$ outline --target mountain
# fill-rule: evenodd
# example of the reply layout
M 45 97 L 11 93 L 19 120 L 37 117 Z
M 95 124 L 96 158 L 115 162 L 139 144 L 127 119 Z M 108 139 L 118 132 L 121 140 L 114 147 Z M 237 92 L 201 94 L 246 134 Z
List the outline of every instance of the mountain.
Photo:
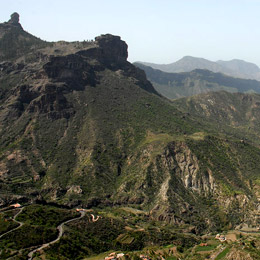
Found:
M 259 80 L 260 79 L 259 74 L 260 76 L 260 70 L 258 66 L 252 63 L 246 62 L 242 60 L 234 59 L 235 60 L 227 61 L 218 61 L 216 62 L 226 68 L 230 69 L 230 70 L 238 72 L 239 75 L 244 75 L 244 78 L 253 79 Z
M 68 210 L 53 208 L 53 204 L 72 208 L 76 207 L 95 208 L 93 214 L 103 216 L 99 222 L 91 221 L 91 214 L 69 226 L 60 242 L 43 251 L 51 258 L 57 258 L 57 254 L 62 254 L 63 259 L 74 259 L 113 249 L 139 250 L 146 246 L 175 243 L 182 246 L 178 253 L 199 241 L 195 235 L 248 225 L 255 227 L 259 222 L 259 173 L 260 145 L 259 132 L 260 96 L 256 94 L 209 93 L 172 102 L 162 97 L 147 79 L 144 72 L 127 61 L 127 44 L 117 36 L 107 34 L 96 37 L 92 42 L 65 42 L 36 44 L 33 37 L 28 37 L 28 45 L 33 48 L 21 48 L 12 56 L 8 56 L 4 50 L 0 67 L 0 198 L 2 207 L 15 202 L 32 204 L 21 211 L 18 220 L 27 223 L 0 241 L 0 257 L 4 259 L 13 256 L 14 252 L 23 260 L 38 245 L 54 240 L 57 235 L 57 225 L 76 215 Z M 5 35 L 8 28 L 11 49 L 15 44 L 11 39 L 24 34 L 23 28 L 17 24 L 17 18 L 14 23 L 5 23 L 0 26 L 0 35 Z M 52 207 L 34 205 L 37 201 L 45 204 L 52 203 Z M 1 228 L 7 225 L 1 217 Z
M 158 64 L 143 62 L 135 62 L 137 63 L 152 67 L 152 68 L 160 70 L 166 72 L 171 73 L 176 72 L 174 73 L 185 72 L 190 72 L 193 70 L 198 69 L 209 70 L 216 73 L 222 73 L 233 77 L 240 78 L 258 80 L 260 79 L 260 70 L 258 66 L 252 63 L 246 62 L 241 60 L 221 61 L 213 62 L 206 59 L 189 56 L 186 56 L 181 59 L 173 63 L 169 64 Z
M 235 135 L 242 143 L 245 141 L 253 144 L 259 145 L 259 112 L 260 98 L 259 94 L 230 93 L 225 91 L 221 91 L 217 92 L 211 92 L 193 96 L 191 97 L 174 100 L 174 104 L 182 111 L 199 120 L 203 121 L 208 128 L 211 124 L 216 127 L 216 131 L 221 132 L 221 135 L 227 135 L 227 137 L 232 139 Z
M 127 44 L 118 36 L 104 34 L 89 42 L 68 42 L 46 43 L 45 47 L 39 45 L 10 57 L 6 56 L 0 65 L 0 195 L 1 207 L 16 202 L 32 204 L 38 202 L 72 208 L 79 207 L 96 209 L 105 218 L 95 227 L 87 217 L 75 227 L 77 231 L 67 231 L 66 236 L 60 243 L 60 250 L 65 247 L 64 255 L 78 247 L 88 255 L 90 250 L 82 247 L 87 244 L 96 250 L 115 248 L 140 249 L 147 245 L 170 243 L 182 232 L 189 233 L 189 241 L 195 241 L 194 234 L 198 235 L 246 225 L 257 226 L 259 222 L 259 199 L 260 145 L 259 132 L 260 96 L 256 94 L 232 94 L 224 92 L 177 100 L 173 102 L 161 96 L 147 79 L 144 72 L 127 61 Z M 12 254 L 3 249 L 8 246 L 12 249 L 21 245 L 14 243 L 15 236 L 0 243 L 1 254 Z M 15 33 L 24 34 L 23 27 L 10 23 L 0 25 L 2 36 L 10 28 L 17 27 Z M 28 213 L 21 213 L 24 219 L 28 218 L 33 206 L 27 207 Z M 58 231 L 50 224 L 52 228 L 49 232 L 52 239 Z M 42 214 L 43 209 L 36 209 L 36 217 Z M 40 220 L 38 230 L 43 229 Z M 32 243 L 24 248 L 36 246 Z M 74 242 L 81 245 L 74 248 Z M 170 232 L 174 228 L 178 234 Z M 141 222 L 143 227 L 135 226 Z M 110 233 L 114 243 L 109 240 Z M 30 229 L 25 225 L 22 230 Z M 77 240 L 78 236 L 82 238 L 81 242 Z
M 225 75 L 221 73 L 214 73 L 208 70 L 197 69 L 190 72 L 182 73 L 166 73 L 138 63 L 135 63 L 136 66 L 144 70 L 148 79 L 149 79 L 157 91 L 167 98 L 172 99 L 180 98 L 213 91 L 219 91 L 224 90 L 229 92 L 256 93 L 260 93 L 260 82 L 255 80 L 242 79 L 230 77 Z
M 158 69 L 167 72 L 187 72 L 191 71 L 195 69 L 206 69 L 210 70 L 214 72 L 221 72 L 221 70 L 223 70 L 222 66 L 216 63 L 202 58 L 198 58 L 190 56 L 186 56 L 176 62 L 169 64 L 162 64 L 162 65 L 150 63 L 142 62 L 137 62 L 151 67 L 155 69 Z

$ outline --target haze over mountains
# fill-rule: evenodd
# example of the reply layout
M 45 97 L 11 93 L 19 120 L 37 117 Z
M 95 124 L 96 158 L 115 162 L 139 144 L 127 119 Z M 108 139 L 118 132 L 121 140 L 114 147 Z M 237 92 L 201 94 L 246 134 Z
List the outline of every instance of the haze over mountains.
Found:
M 141 62 L 139 61 L 135 63 L 140 63 L 162 71 L 171 73 L 172 72 L 178 73 L 181 72 L 189 72 L 195 69 L 204 69 L 209 70 L 213 72 L 218 72 L 234 77 L 240 78 L 260 80 L 260 70 L 258 66 L 252 63 L 247 62 L 242 60 L 235 59 L 230 61 L 218 61 L 214 62 L 203 58 L 198 58 L 190 56 L 186 56 L 181 59 L 173 63 L 169 64 L 157 64 L 145 62 Z
M 222 73 L 215 73 L 209 70 L 201 69 L 196 69 L 190 72 L 174 73 L 170 73 L 164 72 L 160 70 L 149 67 L 139 63 L 133 63 L 138 67 L 144 70 L 148 79 L 149 79 L 157 91 L 167 98 L 172 99 L 191 96 L 203 93 L 214 91 L 219 91 L 223 90 L 234 93 L 234 92 L 251 93 L 260 93 L 260 82 L 255 80 L 236 78 L 226 75 Z

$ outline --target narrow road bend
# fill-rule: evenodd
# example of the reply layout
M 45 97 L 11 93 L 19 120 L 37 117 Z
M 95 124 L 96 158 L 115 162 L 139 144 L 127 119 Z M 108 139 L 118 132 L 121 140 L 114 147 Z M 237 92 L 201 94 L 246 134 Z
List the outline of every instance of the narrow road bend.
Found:
M 13 221 L 19 224 L 19 226 L 13 229 L 12 229 L 1 235 L 0 236 L 0 240 L 3 236 L 7 235 L 7 234 L 12 232 L 18 229 L 24 225 L 24 223 L 16 220 L 16 216 L 17 218 L 19 214 L 23 211 L 24 207 L 20 208 L 18 213 L 15 215 L 14 214 Z
M 43 244 L 37 248 L 31 251 L 28 255 L 28 260 L 32 260 L 33 256 L 34 253 L 43 249 L 49 246 L 50 245 L 55 243 L 59 241 L 62 236 L 64 232 L 64 225 L 76 220 L 78 220 L 84 217 L 86 213 L 85 211 L 80 211 L 81 215 L 81 216 L 68 220 L 60 224 L 57 228 L 59 232 L 59 233 L 58 237 L 54 240 L 50 242 Z

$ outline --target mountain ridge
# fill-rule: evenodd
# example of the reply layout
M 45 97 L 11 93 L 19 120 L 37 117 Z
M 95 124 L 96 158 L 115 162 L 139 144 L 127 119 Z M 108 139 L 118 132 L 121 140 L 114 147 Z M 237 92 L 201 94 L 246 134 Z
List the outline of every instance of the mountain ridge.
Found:
M 214 62 L 203 58 L 199 58 L 190 56 L 184 56 L 183 58 L 175 62 L 168 64 L 157 64 L 145 62 L 138 61 L 135 63 L 140 63 L 144 65 L 149 66 L 155 69 L 158 69 L 162 71 L 170 73 L 189 72 L 196 69 L 206 69 L 216 73 L 222 73 L 233 77 L 240 78 L 258 80 L 260 79 L 260 68 L 256 65 L 252 63 L 237 59 L 235 59 L 228 61 L 218 61 Z
M 260 93 L 260 82 L 255 80 L 244 79 L 234 78 L 221 73 L 215 73 L 211 71 L 207 70 L 197 69 L 190 72 L 174 73 L 169 73 L 154 69 L 150 67 L 141 64 L 135 63 L 136 66 L 142 69 L 146 72 L 147 77 L 152 83 L 158 92 L 164 96 L 170 99 L 174 99 L 198 94 L 213 91 L 219 91 L 223 90 L 231 92 L 254 93 Z

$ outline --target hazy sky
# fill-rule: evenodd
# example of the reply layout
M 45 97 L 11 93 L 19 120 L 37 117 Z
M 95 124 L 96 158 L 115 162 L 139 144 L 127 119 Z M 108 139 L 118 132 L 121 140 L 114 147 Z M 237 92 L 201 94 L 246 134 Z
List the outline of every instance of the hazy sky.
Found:
M 128 44 L 129 56 L 130 61 L 144 61 L 158 63 L 171 63 L 187 55 L 206 58 L 214 61 L 218 60 L 243 59 L 260 65 L 260 0 L 128 0 L 0 0 L 0 23 L 9 20 L 10 14 L 16 11 L 20 14 L 20 22 L 25 30 L 45 40 L 51 41 L 64 40 L 71 41 L 92 39 L 101 34 L 108 33 L 119 35 Z

